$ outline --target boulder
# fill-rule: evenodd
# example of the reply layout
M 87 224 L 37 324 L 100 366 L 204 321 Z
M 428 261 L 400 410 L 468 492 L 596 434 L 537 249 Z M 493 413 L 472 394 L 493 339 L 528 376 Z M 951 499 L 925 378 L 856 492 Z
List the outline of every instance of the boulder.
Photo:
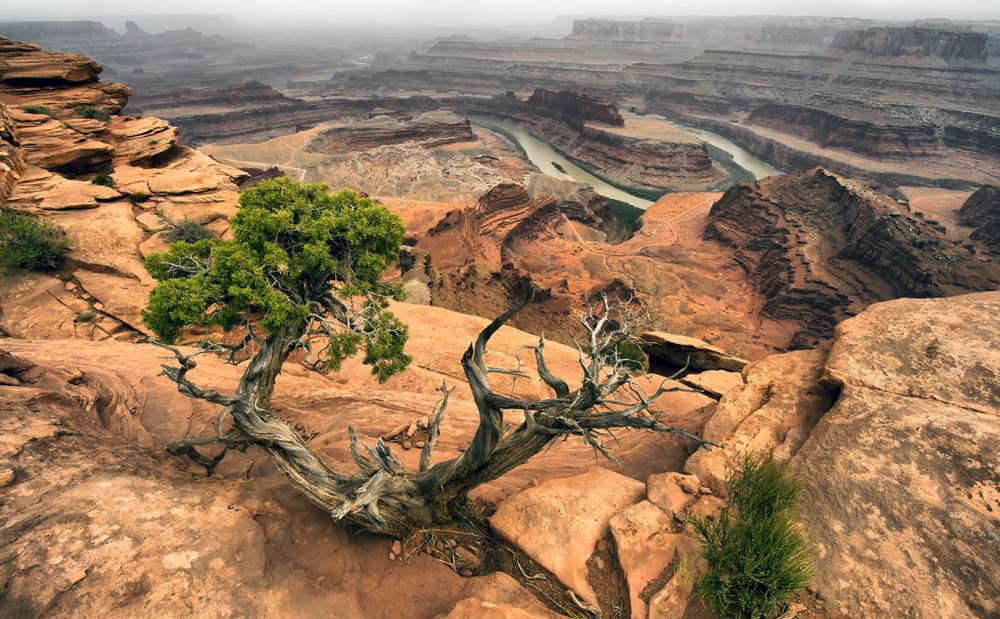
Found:
M 73 180 L 31 165 L 18 180 L 7 201 L 11 206 L 54 211 L 59 210 L 87 209 L 99 207 L 100 202 L 119 199 L 123 196 L 115 189 L 87 181 Z
M 647 480 L 647 500 L 662 510 L 669 518 L 682 517 L 685 508 L 693 502 L 699 495 L 701 488 L 700 479 L 695 476 L 671 472 L 649 476 Z
M 674 559 L 677 547 L 684 535 L 672 533 L 673 518 L 649 501 L 641 501 L 613 517 L 610 522 L 610 528 L 616 547 L 618 559 L 627 581 L 630 600 L 631 615 L 632 619 L 645 619 L 647 615 L 647 604 L 640 596 L 649 584 L 659 578 Z
M 554 574 L 562 583 L 588 602 L 596 603 L 596 595 L 587 580 L 587 561 L 593 553 L 599 540 L 608 532 L 610 521 L 616 514 L 640 501 L 646 492 L 642 483 L 606 469 L 594 467 L 584 473 L 571 477 L 545 480 L 535 487 L 525 489 L 502 503 L 489 521 L 495 532 L 516 546 Z
M 440 615 L 435 619 L 464 619 L 468 618 L 499 619 L 555 619 L 562 616 L 547 609 L 538 599 L 509 575 L 502 572 L 496 572 L 487 576 L 477 577 L 468 580 L 463 592 L 469 596 L 454 605 L 449 612 Z
M 656 331 L 644 332 L 640 337 L 642 348 L 648 356 L 653 367 L 675 368 L 680 369 L 686 365 L 690 370 L 725 370 L 733 372 L 740 372 L 748 362 L 725 352 L 721 349 L 696 338 L 675 334 Z
M 109 129 L 115 141 L 114 159 L 127 163 L 142 161 L 167 152 L 177 144 L 178 138 L 178 130 L 167 122 L 161 119 L 153 117 L 142 117 L 140 118 L 118 118 L 110 125 Z
M 834 390 L 821 384 L 820 380 L 826 355 L 823 351 L 797 351 L 768 357 L 747 367 L 744 373 L 746 383 L 744 387 L 730 392 L 721 399 L 715 413 L 706 424 L 702 437 L 722 447 L 701 447 L 685 464 L 685 472 L 696 475 L 719 496 L 725 496 L 724 482 L 729 468 L 737 464 L 744 454 L 751 451 L 769 455 L 779 461 L 788 461 L 803 443 L 818 420 L 832 406 Z
M 697 539 L 690 535 L 679 536 L 674 560 L 677 566 L 667 584 L 650 598 L 648 606 L 648 619 L 682 619 L 685 615 L 696 585 L 707 569 L 707 562 L 700 556 L 701 548 Z
M 97 209 L 53 212 L 50 216 L 54 223 L 65 231 L 70 247 L 68 257 L 80 264 L 99 270 L 114 272 L 140 280 L 151 281 L 141 261 L 136 247 L 145 240 L 145 232 L 136 221 L 132 212 L 132 206 L 128 201 L 120 200 L 101 204 Z
M 792 462 L 795 473 L 807 484 L 802 520 L 817 549 L 815 585 L 833 611 L 849 616 L 979 617 L 1000 615 L 1000 376 L 1000 292 L 936 299 L 905 299 L 873 305 L 858 316 L 840 324 L 826 367 L 826 377 L 842 386 L 836 405 L 821 419 Z

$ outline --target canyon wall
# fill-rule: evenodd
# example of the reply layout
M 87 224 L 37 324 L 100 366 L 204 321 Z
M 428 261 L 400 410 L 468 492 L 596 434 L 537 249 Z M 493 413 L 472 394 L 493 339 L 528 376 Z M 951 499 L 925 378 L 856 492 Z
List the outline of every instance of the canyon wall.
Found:
M 426 147 L 430 147 L 475 140 L 469 121 L 449 112 L 425 112 L 411 120 L 398 120 L 389 116 L 380 116 L 364 121 L 325 130 L 311 140 L 307 147 L 310 152 L 319 152 L 327 154 L 340 154 L 357 150 L 365 150 L 387 144 L 396 144 L 406 142 L 417 142 Z
M 0 37 L 0 199 L 13 208 L 38 213 L 64 231 L 69 247 L 65 270 L 59 274 L 8 272 L 0 276 L 0 333 L 17 337 L 77 337 L 131 340 L 147 336 L 140 314 L 153 283 L 142 264 L 143 255 L 165 248 L 175 224 L 185 220 L 204 225 L 213 236 L 225 234 L 229 217 L 235 212 L 239 181 L 247 175 L 180 144 L 177 129 L 159 118 L 122 115 L 130 90 L 120 84 L 99 82 L 100 66 L 88 57 L 43 51 L 33 44 L 16 43 Z M 108 175 L 100 184 L 94 182 L 99 174 Z M 81 313 L 92 318 L 78 322 Z
M 615 105 L 610 101 L 589 95 L 571 91 L 559 91 L 547 89 L 536 89 L 528 100 L 528 105 L 537 110 L 540 114 L 554 117 L 578 129 L 582 129 L 585 124 L 591 121 L 604 124 L 620 126 L 624 125 L 624 121 Z
M 946 60 L 974 60 L 985 61 L 987 57 L 987 37 L 985 33 L 913 27 L 875 27 L 865 30 L 843 31 L 837 34 L 832 44 L 833 48 L 879 56 L 908 56 L 937 57 Z
M 674 141 L 640 138 L 613 131 L 614 125 L 580 121 L 566 122 L 538 114 L 536 105 L 519 99 L 512 93 L 491 98 L 473 97 L 456 98 L 442 103 L 459 112 L 488 121 L 492 118 L 514 123 L 549 143 L 560 152 L 611 183 L 654 198 L 666 191 L 704 190 L 725 182 L 727 178 L 723 171 L 714 166 L 704 143 L 696 141 Z
M 1000 254 L 1000 187 L 990 186 L 984 186 L 972 194 L 958 211 L 958 224 L 973 228 L 970 238 L 981 242 L 991 251 Z
M 843 117 L 820 108 L 777 104 L 766 104 L 753 109 L 746 122 L 804 138 L 823 147 L 838 148 L 879 157 L 911 157 L 932 151 L 939 143 L 934 127 L 924 125 L 909 125 L 902 122 L 887 124 Z
M 874 302 L 905 296 L 946 296 L 972 291 L 1000 288 L 1000 264 L 979 261 L 968 249 L 948 239 L 929 223 L 915 217 L 888 198 L 819 168 L 805 173 L 774 177 L 730 189 L 712 208 L 704 234 L 707 239 L 716 240 L 732 249 L 733 260 L 746 272 L 758 295 L 761 313 L 773 318 L 797 321 L 802 325 L 792 340 L 792 347 L 810 346 L 830 337 L 836 324 Z

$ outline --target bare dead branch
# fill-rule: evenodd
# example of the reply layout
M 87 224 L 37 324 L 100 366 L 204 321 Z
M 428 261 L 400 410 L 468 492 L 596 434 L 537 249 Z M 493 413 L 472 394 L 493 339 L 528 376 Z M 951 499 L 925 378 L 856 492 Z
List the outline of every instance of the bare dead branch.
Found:
M 229 450 L 236 449 L 243 451 L 253 443 L 250 439 L 236 434 L 231 435 L 197 439 L 186 439 L 169 444 L 166 448 L 166 452 L 176 456 L 181 455 L 186 456 L 197 464 L 204 467 L 208 475 L 212 475 L 215 469 L 221 462 Z M 197 446 L 223 445 L 222 451 L 210 458 L 203 455 L 197 448 Z
M 539 377 L 547 385 L 552 388 L 558 398 L 565 398 L 569 393 L 569 388 L 566 381 L 556 376 L 549 371 L 545 362 L 543 352 L 545 342 L 544 336 L 540 336 L 538 345 L 534 349 L 537 369 Z
M 193 357 L 210 352 L 202 350 L 185 355 L 176 348 L 151 339 L 150 343 L 170 351 L 178 362 L 180 367 L 162 365 L 162 374 L 177 384 L 179 392 L 193 398 L 201 399 L 224 406 L 228 406 L 236 402 L 236 397 L 223 395 L 216 390 L 200 388 L 187 378 L 187 373 L 196 367 Z
M 430 468 L 433 452 L 439 436 L 440 430 L 440 425 L 449 400 L 450 391 L 443 381 L 441 385 L 438 389 L 442 392 L 442 398 L 437 407 L 434 413 L 430 418 L 428 424 L 428 438 L 422 450 L 419 465 L 419 472 L 425 472 Z

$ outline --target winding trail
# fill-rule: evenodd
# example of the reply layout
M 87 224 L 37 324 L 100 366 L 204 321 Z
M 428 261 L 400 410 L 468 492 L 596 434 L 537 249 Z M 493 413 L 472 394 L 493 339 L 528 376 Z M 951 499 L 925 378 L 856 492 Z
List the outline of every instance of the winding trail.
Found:
M 306 169 L 284 164 L 278 164 L 255 161 L 241 160 L 214 154 L 214 158 L 224 163 L 239 165 L 242 164 L 265 168 L 274 167 L 281 169 L 293 170 L 299 173 L 299 182 L 303 182 L 306 174 Z M 290 162 L 294 156 L 291 156 L 288 161 Z
M 295 171 L 299 176 L 298 181 L 303 182 L 307 173 L 307 169 L 292 165 L 300 151 L 305 148 L 308 141 L 312 136 L 312 132 L 308 131 L 304 131 L 293 135 L 301 136 L 298 144 L 282 144 L 282 147 L 287 148 L 289 153 L 288 157 L 283 164 L 272 163 L 257 161 L 243 160 L 223 155 L 216 153 L 211 155 L 216 159 L 225 163 L 236 164 L 236 165 L 243 164 L 265 168 L 274 167 L 284 170 L 288 170 Z
M 609 273 L 627 280 L 627 275 L 623 272 L 612 267 L 609 258 L 622 258 L 641 255 L 645 251 L 661 247 L 668 247 L 674 245 L 679 239 L 679 235 L 673 224 L 682 218 L 719 200 L 719 194 L 712 194 L 695 204 L 665 220 L 659 220 L 674 237 L 667 243 L 644 244 L 636 248 L 618 252 L 614 249 L 630 242 L 628 241 L 619 245 L 595 242 L 584 239 L 570 219 L 563 212 L 561 214 L 566 225 L 578 242 L 585 247 L 590 254 L 602 256 L 603 266 Z

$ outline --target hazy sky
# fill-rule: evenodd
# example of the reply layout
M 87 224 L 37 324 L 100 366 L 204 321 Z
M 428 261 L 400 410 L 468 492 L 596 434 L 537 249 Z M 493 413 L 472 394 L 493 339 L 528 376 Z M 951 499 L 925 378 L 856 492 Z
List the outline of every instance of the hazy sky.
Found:
M 79 17 L 91 15 L 189 13 L 226 13 L 246 22 L 295 22 L 303 18 L 336 23 L 370 23 L 458 25 L 462 24 L 495 25 L 549 21 L 560 15 L 599 14 L 664 16 L 673 15 L 736 15 L 741 14 L 826 15 L 902 19 L 945 17 L 957 19 L 1000 19 L 1000 0 L 832 0 L 820 3 L 788 0 L 619 0 L 612 2 L 605 0 L 249 0 L 22 0 L 0 0 L 0 19 Z

